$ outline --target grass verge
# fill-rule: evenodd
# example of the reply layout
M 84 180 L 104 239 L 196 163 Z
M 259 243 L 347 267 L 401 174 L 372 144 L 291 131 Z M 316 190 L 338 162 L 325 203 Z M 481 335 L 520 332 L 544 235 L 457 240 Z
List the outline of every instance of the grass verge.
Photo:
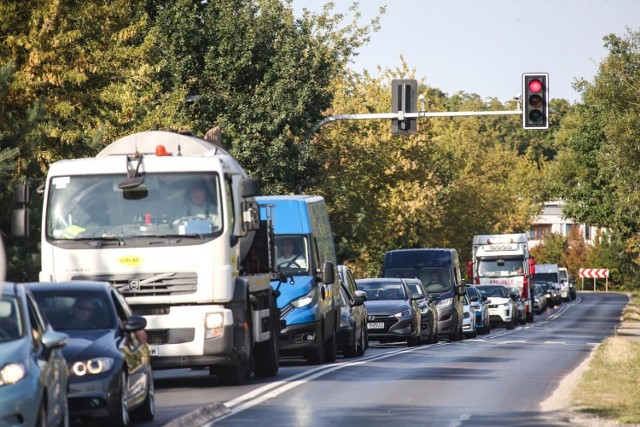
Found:
M 620 423 L 627 424 L 640 424 L 640 342 L 621 335 L 617 335 L 605 339 L 596 351 L 588 369 L 572 392 L 571 399 L 579 412 L 592 414 L 613 419 Z M 623 320 L 628 321 L 640 321 L 640 296 L 636 293 L 632 297 L 623 314 Z

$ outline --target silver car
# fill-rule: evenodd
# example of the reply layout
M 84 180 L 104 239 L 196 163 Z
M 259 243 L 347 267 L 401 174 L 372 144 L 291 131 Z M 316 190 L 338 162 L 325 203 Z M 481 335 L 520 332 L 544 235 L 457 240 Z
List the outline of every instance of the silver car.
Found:
M 68 377 L 68 367 L 63 356 L 61 348 L 67 343 L 68 335 L 53 330 L 42 315 L 32 295 L 23 285 L 3 282 L 0 294 L 0 419 L 3 425 L 40 426 L 69 426 L 69 415 L 67 401 Z

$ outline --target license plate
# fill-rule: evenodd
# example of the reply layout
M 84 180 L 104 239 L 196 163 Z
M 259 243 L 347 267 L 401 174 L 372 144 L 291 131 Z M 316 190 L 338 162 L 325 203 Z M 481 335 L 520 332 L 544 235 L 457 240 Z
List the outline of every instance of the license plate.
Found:
M 372 323 L 368 323 L 367 325 L 367 329 L 384 329 L 384 323 L 382 322 L 374 322 Z
M 151 356 L 157 356 L 158 354 L 158 350 L 157 346 L 152 345 L 151 347 L 150 345 L 151 351 Z

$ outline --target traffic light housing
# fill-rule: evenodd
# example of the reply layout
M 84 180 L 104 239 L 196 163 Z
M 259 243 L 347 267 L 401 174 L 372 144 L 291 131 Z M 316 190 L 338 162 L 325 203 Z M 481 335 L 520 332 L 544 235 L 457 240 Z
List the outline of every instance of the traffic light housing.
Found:
M 401 112 L 406 113 L 417 113 L 417 80 L 411 79 L 394 79 L 392 82 L 392 112 L 397 113 Z M 406 118 L 402 120 L 392 119 L 392 135 L 408 135 L 417 133 L 417 118 Z
M 549 96 L 548 83 L 549 79 L 547 73 L 524 73 L 522 77 L 522 83 L 523 87 L 522 91 L 523 95 L 522 104 L 523 129 L 547 129 L 549 126 Z

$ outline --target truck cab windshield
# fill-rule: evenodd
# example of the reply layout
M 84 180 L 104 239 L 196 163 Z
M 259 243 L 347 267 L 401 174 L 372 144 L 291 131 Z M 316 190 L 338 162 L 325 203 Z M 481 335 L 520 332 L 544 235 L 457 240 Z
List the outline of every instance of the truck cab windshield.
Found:
M 146 173 L 143 185 L 133 189 L 120 189 L 118 185 L 123 179 L 123 175 L 54 176 L 49 183 L 46 213 L 46 236 L 48 240 L 69 241 L 95 239 L 177 236 L 193 236 L 215 237 L 222 233 L 222 215 L 219 176 L 214 173 L 166 173 L 156 174 Z
M 502 277 L 519 276 L 524 275 L 524 258 L 499 258 L 497 259 L 480 259 L 478 262 L 478 277 Z

